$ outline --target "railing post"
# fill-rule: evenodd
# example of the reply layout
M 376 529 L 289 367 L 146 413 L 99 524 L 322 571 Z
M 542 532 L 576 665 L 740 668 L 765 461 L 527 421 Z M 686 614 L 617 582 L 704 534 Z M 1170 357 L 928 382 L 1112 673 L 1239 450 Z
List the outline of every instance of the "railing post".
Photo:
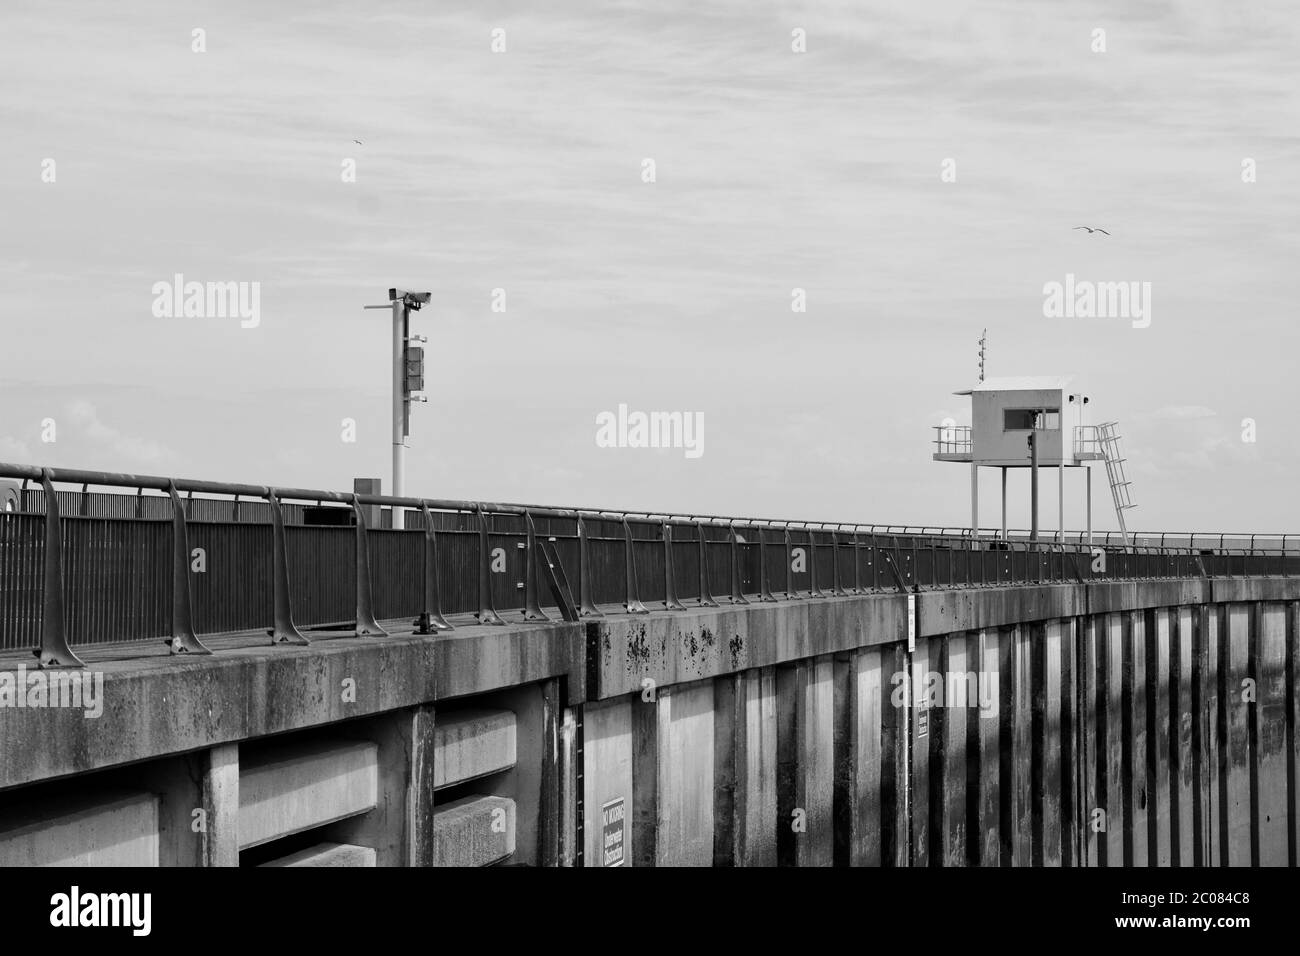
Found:
M 277 492 L 272 488 L 267 490 L 267 498 L 271 512 L 273 536 L 273 608 L 274 616 L 273 627 L 267 631 L 274 644 L 305 645 L 311 643 L 296 627 L 293 621 L 288 572 L 286 535 L 282 511 Z
M 173 517 L 172 638 L 166 642 L 174 654 L 186 653 L 207 655 L 213 653 L 199 641 L 193 626 L 191 593 L 190 554 L 185 511 L 174 482 L 169 480 L 168 493 L 172 503 Z
M 526 531 L 525 564 L 525 607 L 523 615 L 525 621 L 533 621 L 552 622 L 552 620 L 540 607 L 537 584 L 539 573 L 536 554 L 537 548 L 534 520 L 526 509 L 525 513 Z
M 729 533 L 730 545 L 729 549 L 730 559 L 731 603 L 745 605 L 749 603 L 743 594 L 740 565 L 739 543 L 733 520 L 729 525 Z
M 506 623 L 495 610 L 491 595 L 490 574 L 490 552 L 486 517 L 480 504 L 475 506 L 479 525 L 479 534 L 478 563 L 479 567 L 478 586 L 478 599 L 479 609 L 475 616 L 480 624 L 505 625 Z
M 799 595 L 793 584 L 793 549 L 788 522 L 784 529 L 784 557 L 786 584 L 785 596 L 787 600 L 799 599 Z
M 592 593 L 592 580 L 593 570 L 585 524 L 581 515 L 577 515 L 577 529 L 579 548 L 579 563 L 578 567 L 579 585 L 579 617 L 603 617 L 604 615 L 594 603 Z
M 770 580 L 766 556 L 766 546 L 765 527 L 760 525 L 758 529 L 759 577 L 759 603 L 773 603 L 777 601 L 770 588 Z
M 855 528 L 852 534 L 853 566 L 854 568 L 854 581 L 852 593 L 858 595 L 862 593 L 860 571 L 860 545 L 858 532 Z
M 677 597 L 675 585 L 675 572 L 673 558 L 673 542 L 671 525 L 665 520 L 662 524 L 662 536 L 664 544 L 664 577 L 665 597 L 664 602 L 666 610 L 686 610 L 684 606 Z
M 66 639 L 63 593 L 63 549 L 60 514 L 58 502 L 46 469 L 42 469 L 41 480 L 46 500 L 45 541 L 41 646 L 33 651 L 41 668 L 60 667 L 64 668 L 85 667 L 85 663 L 73 653 Z
M 622 519 L 625 538 L 625 610 L 631 614 L 648 613 L 648 609 L 644 606 L 639 597 L 639 589 L 636 575 L 632 536 L 629 524 L 625 514 Z
M 372 591 L 367 528 L 358 495 L 354 493 L 352 498 L 356 527 L 356 550 L 355 565 L 356 587 L 356 637 L 365 637 L 388 636 L 388 632 L 379 625 L 373 613 Z
M 417 633 L 424 635 L 435 633 L 440 630 L 450 630 L 455 629 L 445 619 L 442 612 L 440 600 L 439 576 L 440 566 L 436 532 L 431 513 L 426 503 L 421 502 L 425 535 L 423 587 L 423 598 L 424 610 L 415 623 Z
M 842 586 L 839 563 L 840 549 L 840 545 L 837 527 L 832 532 L 833 573 L 832 590 L 833 595 L 841 597 L 848 595 Z
M 699 602 L 701 607 L 718 607 L 717 603 L 711 594 L 708 578 L 707 542 L 705 536 L 703 522 L 696 520 L 698 548 L 699 587 Z
M 816 548 L 815 533 L 811 526 L 808 529 L 808 553 L 810 598 L 825 598 L 826 594 L 822 592 L 818 586 L 816 564 Z

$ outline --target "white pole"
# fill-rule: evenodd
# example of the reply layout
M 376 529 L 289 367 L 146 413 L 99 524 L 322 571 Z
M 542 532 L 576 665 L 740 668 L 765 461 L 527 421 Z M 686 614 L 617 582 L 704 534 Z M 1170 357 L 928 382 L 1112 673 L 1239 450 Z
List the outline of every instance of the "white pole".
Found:
M 1087 520 L 1087 535 L 1089 548 L 1093 545 L 1092 526 L 1092 511 L 1091 488 L 1091 468 L 1085 465 L 1085 472 L 1087 477 L 1086 482 Z
M 1004 541 L 1007 539 L 1007 474 L 1008 470 L 1006 466 L 1001 466 L 1001 536 Z
M 404 493 L 404 481 L 406 437 L 404 400 L 406 319 L 404 302 L 400 296 L 392 302 L 393 320 L 393 383 L 392 408 L 393 424 L 392 495 L 401 497 Z M 392 528 L 404 529 L 404 511 L 395 505 L 392 509 Z
M 1064 523 L 1063 519 L 1064 507 L 1063 502 L 1064 480 L 1064 464 L 1058 465 L 1058 538 L 1062 543 L 1064 540 Z
M 972 461 L 971 480 L 971 518 L 972 540 L 978 536 L 978 475 L 977 471 L 978 465 Z

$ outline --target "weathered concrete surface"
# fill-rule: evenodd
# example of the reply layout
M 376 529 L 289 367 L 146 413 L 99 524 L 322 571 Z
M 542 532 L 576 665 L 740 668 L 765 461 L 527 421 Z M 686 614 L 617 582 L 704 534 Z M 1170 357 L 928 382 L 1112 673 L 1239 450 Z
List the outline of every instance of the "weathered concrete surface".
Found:
M 91 670 L 103 673 L 103 714 L 93 719 L 74 709 L 0 708 L 0 740 L 5 741 L 5 757 L 0 762 L 0 789 L 136 761 L 316 726 L 554 677 L 564 677 L 571 704 L 582 701 L 585 690 L 584 627 L 558 623 L 499 626 L 461 625 L 444 636 L 393 635 L 385 638 L 314 637 L 310 646 L 272 646 L 249 634 L 208 640 L 217 652 L 210 657 L 130 656 L 147 652 L 136 646 L 83 649 Z M 5 659 L 0 670 L 15 670 L 18 660 Z
M 265 867 L 374 867 L 376 863 L 376 854 L 373 849 L 366 847 L 334 843 L 323 843 L 261 865 Z
M 777 764 L 776 768 L 778 812 L 777 847 L 778 864 L 811 867 L 833 866 L 834 856 L 834 660 L 828 655 L 777 669 Z
M 434 695 L 431 700 L 442 700 L 474 694 L 479 694 L 559 677 L 565 677 L 569 704 L 578 704 L 586 699 L 585 674 L 585 625 L 577 623 L 510 624 L 505 627 L 481 625 L 466 626 L 458 623 L 456 630 L 432 639 Z
M 434 786 L 440 788 L 514 767 L 516 756 L 516 719 L 513 711 L 475 709 L 452 712 L 438 721 L 435 733 Z
M 602 808 L 622 806 L 622 826 L 614 828 L 621 836 L 622 853 L 617 855 L 621 862 L 612 865 L 632 866 L 637 845 L 633 816 L 633 792 L 632 713 L 633 706 L 644 706 L 639 698 L 628 698 L 584 706 L 583 734 L 584 865 L 590 867 L 607 866 L 605 851 L 605 829 L 602 819 Z
M 776 786 L 777 734 L 777 697 L 775 668 L 757 668 L 740 674 L 723 676 L 714 680 L 714 771 L 715 781 L 714 836 L 714 864 L 721 866 L 776 866 L 777 791 Z
M 150 793 L 99 793 L 61 806 L 32 805 L 25 815 L 6 821 L 4 829 L 0 829 L 0 867 L 57 866 L 114 867 L 127 866 L 157 866 L 159 861 L 159 822 L 158 797 Z
M 214 658 L 112 660 L 113 650 L 95 649 L 121 690 L 140 683 L 140 694 L 124 703 L 109 692 L 105 716 L 63 743 L 49 730 L 70 717 L 61 711 L 0 710 L 0 733 L 19 728 L 29 741 L 52 742 L 65 776 L 84 765 L 146 762 L 105 772 L 104 793 L 119 785 L 162 794 L 157 826 L 160 862 L 238 862 L 229 809 L 240 797 L 239 760 L 255 772 L 260 750 L 282 744 L 298 752 L 315 741 L 370 743 L 379 746 L 377 807 L 329 824 L 316 840 L 375 850 L 377 864 L 499 861 L 505 846 L 483 841 L 473 812 L 449 816 L 433 803 L 435 726 L 461 709 L 437 701 L 515 713 L 515 767 L 468 788 L 511 806 L 511 862 L 530 864 L 577 856 L 576 802 L 583 800 L 584 863 L 601 866 L 609 840 L 622 846 L 622 864 L 759 863 L 900 865 L 1294 864 L 1297 748 L 1300 579 L 1215 579 L 926 591 L 918 596 L 917 646 L 908 653 L 906 596 L 883 594 L 608 617 L 579 625 L 468 626 L 444 638 L 320 639 L 308 649 L 222 644 Z M 920 684 L 930 670 L 997 676 L 997 714 L 891 697 L 903 674 Z M 203 807 L 217 823 L 210 839 L 180 841 L 181 807 Z M 30 774 L 45 765 L 21 744 L 0 773 Z M 601 818 L 607 806 L 625 814 L 621 830 Z M 80 780 L 33 788 L 32 794 L 71 790 Z M 0 794 L 0 807 L 12 807 L 23 791 Z M 306 733 L 258 741 L 288 729 Z
M 514 852 L 516 836 L 516 810 L 514 801 L 499 796 L 469 796 L 438 808 L 434 815 L 435 865 L 442 867 L 480 867 L 504 860 Z
M 593 687 L 587 688 L 591 699 L 606 699 L 639 691 L 647 678 L 660 687 L 904 639 L 907 631 L 906 596 L 886 593 L 860 596 L 781 601 L 714 608 L 695 608 L 679 612 L 653 612 L 647 615 L 608 617 L 588 624 L 589 640 L 593 641 Z
M 634 814 L 638 865 L 673 866 L 711 866 L 714 853 L 714 729 L 715 699 L 711 680 L 658 690 L 652 701 L 633 700 L 633 778 L 636 789 Z
M 375 743 L 357 743 L 303 745 L 284 755 L 271 752 L 243 762 L 240 771 L 239 798 L 239 846 L 243 849 L 369 811 L 378 804 L 378 747 Z

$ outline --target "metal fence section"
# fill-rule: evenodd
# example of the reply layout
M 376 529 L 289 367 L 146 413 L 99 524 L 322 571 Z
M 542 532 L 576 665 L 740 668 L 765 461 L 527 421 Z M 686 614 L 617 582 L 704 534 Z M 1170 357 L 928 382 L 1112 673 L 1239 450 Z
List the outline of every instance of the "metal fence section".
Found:
M 277 643 L 309 643 L 312 629 L 349 630 L 363 636 L 383 635 L 382 620 L 407 620 L 422 634 L 452 628 L 446 616 L 472 614 L 483 624 L 583 618 L 723 603 L 744 604 L 889 591 L 1158 578 L 1296 574 L 1300 555 L 1290 553 L 1288 537 L 1169 535 L 1156 545 L 1140 534 L 1129 549 L 1099 538 L 1090 546 L 1078 536 L 1032 542 L 1020 536 L 972 536 L 969 531 L 556 508 L 289 489 L 0 464 L 0 476 L 39 484 L 25 493 L 24 509 L 0 514 L 0 651 L 34 647 L 42 666 L 78 666 L 74 645 L 163 640 L 177 653 L 209 653 L 202 636 L 262 629 Z M 392 530 L 384 509 L 407 508 L 405 530 Z M 136 489 L 135 495 L 101 495 L 87 490 L 90 485 Z M 70 496 L 54 488 L 55 482 L 83 486 Z

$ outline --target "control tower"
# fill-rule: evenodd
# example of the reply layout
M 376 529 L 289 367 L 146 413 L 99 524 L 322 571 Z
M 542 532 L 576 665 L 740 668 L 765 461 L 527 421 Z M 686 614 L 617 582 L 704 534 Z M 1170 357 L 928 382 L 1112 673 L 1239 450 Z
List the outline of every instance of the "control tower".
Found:
M 971 397 L 971 425 L 963 426 L 947 423 L 936 426 L 934 460 L 971 463 L 971 534 L 978 534 L 978 469 L 982 466 L 1002 469 L 1002 537 L 1006 538 L 1006 506 L 1007 468 L 1032 468 L 1032 535 L 1038 535 L 1038 467 L 1055 467 L 1058 473 L 1058 536 L 1064 534 L 1064 469 L 1082 467 L 1086 474 L 1087 534 L 1091 544 L 1091 473 L 1087 465 L 1093 461 L 1104 461 L 1119 523 L 1126 547 L 1129 540 L 1123 511 L 1133 508 L 1115 421 L 1092 426 L 1088 421 L 1089 396 L 1071 389 L 1069 377 L 1034 376 L 992 378 L 953 394 Z

